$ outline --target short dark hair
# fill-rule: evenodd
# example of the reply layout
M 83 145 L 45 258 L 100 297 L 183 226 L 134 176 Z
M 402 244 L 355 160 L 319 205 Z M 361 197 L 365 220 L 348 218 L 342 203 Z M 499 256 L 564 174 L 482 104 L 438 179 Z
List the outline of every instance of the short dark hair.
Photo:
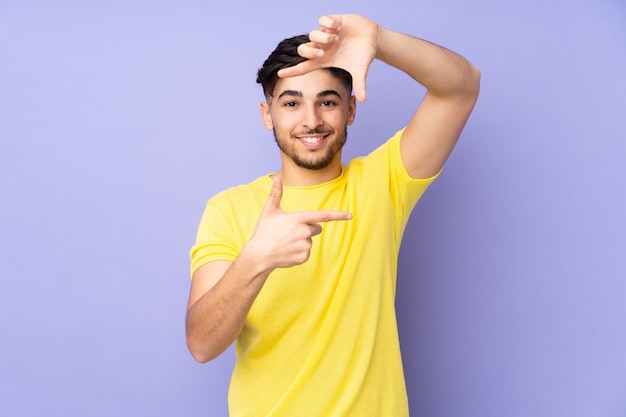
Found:
M 310 41 L 308 34 L 304 34 L 285 39 L 278 44 L 276 48 L 265 61 L 257 73 L 257 83 L 261 84 L 265 98 L 272 97 L 278 78 L 277 72 L 281 69 L 296 65 L 307 60 L 298 54 L 297 49 L 299 45 Z M 352 75 L 347 71 L 340 68 L 331 67 L 327 69 L 345 86 L 350 94 L 352 91 Z

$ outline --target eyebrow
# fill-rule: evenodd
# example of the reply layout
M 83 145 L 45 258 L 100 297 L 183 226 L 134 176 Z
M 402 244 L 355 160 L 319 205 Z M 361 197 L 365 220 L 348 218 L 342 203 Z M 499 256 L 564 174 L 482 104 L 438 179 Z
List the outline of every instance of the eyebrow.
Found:
M 297 97 L 302 98 L 303 96 L 302 92 L 294 90 L 284 90 L 276 99 L 280 99 L 287 96 L 292 97 Z M 335 90 L 326 90 L 317 94 L 317 99 L 332 95 L 336 96 L 340 99 L 342 98 L 340 94 L 340 93 Z

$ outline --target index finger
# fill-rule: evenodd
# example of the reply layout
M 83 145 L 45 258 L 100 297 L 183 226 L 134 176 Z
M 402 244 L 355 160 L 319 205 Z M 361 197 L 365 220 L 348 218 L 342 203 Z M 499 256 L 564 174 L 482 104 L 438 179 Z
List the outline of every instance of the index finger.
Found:
M 321 16 L 318 20 L 318 24 L 324 28 L 336 32 L 340 29 L 341 25 L 341 17 L 337 15 L 327 15 Z
M 319 68 L 320 66 L 318 62 L 314 60 L 314 57 L 302 56 L 308 59 L 296 65 L 285 68 L 280 69 L 277 73 L 278 77 L 285 78 L 303 75 L 314 70 Z M 305 44 L 299 46 L 299 51 L 304 50 L 303 54 L 304 53 L 316 53 L 314 48 L 305 46 Z
M 352 214 L 348 212 L 332 210 L 321 210 L 319 211 L 301 211 L 294 214 L 297 214 L 302 222 L 309 224 L 322 222 L 337 221 L 343 221 L 352 219 Z

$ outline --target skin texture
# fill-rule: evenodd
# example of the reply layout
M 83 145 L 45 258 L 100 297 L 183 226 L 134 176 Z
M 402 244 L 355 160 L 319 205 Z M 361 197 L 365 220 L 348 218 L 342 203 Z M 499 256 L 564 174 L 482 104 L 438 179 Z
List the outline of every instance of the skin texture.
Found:
M 320 184 L 337 178 L 341 172 L 341 150 L 346 138 L 346 127 L 354 122 L 357 101 L 366 101 L 366 80 L 369 67 L 373 59 L 379 59 L 404 72 L 427 88 L 427 93 L 421 101 L 416 97 L 416 111 L 408 122 L 400 143 L 401 158 L 406 169 L 413 178 L 429 178 L 440 171 L 453 148 L 473 108 L 479 92 L 480 72 L 463 57 L 444 48 L 423 40 L 381 27 L 373 21 L 357 15 L 330 15 L 319 18 L 320 27 L 309 33 L 311 42 L 298 46 L 298 53 L 309 60 L 279 72 L 280 78 L 269 101 L 261 103 L 260 110 L 266 128 L 273 130 L 281 153 L 282 168 L 274 176 L 274 184 L 251 237 L 234 262 L 218 261 L 203 265 L 194 274 L 190 291 L 187 316 L 187 344 L 194 358 L 203 363 L 218 356 L 234 341 L 241 330 L 251 306 L 271 272 L 277 268 L 286 268 L 307 262 L 312 244 L 311 238 L 322 232 L 319 223 L 330 221 L 350 221 L 351 214 L 337 211 L 285 212 L 280 207 L 283 185 L 302 186 Z M 341 67 L 353 75 L 354 98 L 325 68 Z

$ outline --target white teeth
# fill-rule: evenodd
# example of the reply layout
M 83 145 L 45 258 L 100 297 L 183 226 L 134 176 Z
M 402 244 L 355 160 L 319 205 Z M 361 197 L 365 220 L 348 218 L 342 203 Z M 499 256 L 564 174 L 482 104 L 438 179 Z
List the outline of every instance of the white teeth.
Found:
M 301 140 L 308 143 L 313 143 L 320 142 L 321 140 L 321 138 L 317 137 L 301 137 L 300 140 Z

